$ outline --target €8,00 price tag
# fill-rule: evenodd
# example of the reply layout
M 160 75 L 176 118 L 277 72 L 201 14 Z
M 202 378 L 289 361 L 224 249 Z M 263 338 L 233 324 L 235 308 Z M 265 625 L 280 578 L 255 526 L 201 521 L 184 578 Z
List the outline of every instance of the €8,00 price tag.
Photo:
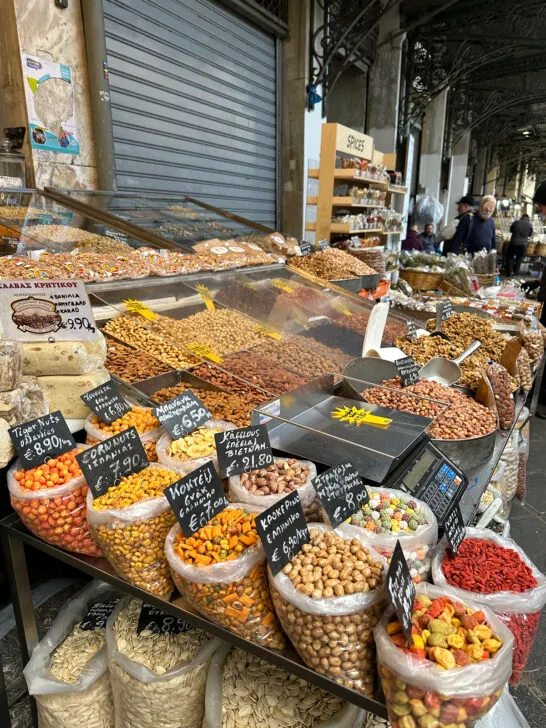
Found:
M 265 468 L 274 463 L 266 425 L 262 424 L 236 429 L 215 434 L 215 439 L 219 466 L 220 476 L 225 478 L 259 469 Z
M 255 518 L 257 532 L 260 536 L 269 566 L 274 577 L 301 551 L 303 545 L 310 541 L 310 534 L 305 518 L 299 494 L 297 490 L 282 498 Z
M 404 632 L 409 644 L 411 644 L 412 636 L 412 616 L 416 593 L 415 587 L 404 555 L 398 539 L 394 549 L 386 578 L 386 590 L 388 599 L 395 612 Z
M 335 528 L 346 520 L 369 501 L 369 495 L 365 485 L 359 474 L 349 461 L 338 465 L 334 466 L 316 477 L 312 482 L 323 507 L 327 514 L 331 525 Z
M 172 399 L 153 409 L 153 412 L 161 424 L 174 439 L 177 439 L 186 436 L 207 422 L 212 418 L 212 414 L 203 404 L 194 393 L 189 390 L 178 395 Z
M 76 443 L 60 410 L 16 426 L 9 429 L 9 434 L 24 469 L 30 469 L 42 465 L 49 459 L 70 451 L 76 447 Z
M 104 423 L 111 424 L 121 417 L 125 414 L 131 411 L 131 407 L 120 395 L 112 379 L 79 396 L 86 404 Z

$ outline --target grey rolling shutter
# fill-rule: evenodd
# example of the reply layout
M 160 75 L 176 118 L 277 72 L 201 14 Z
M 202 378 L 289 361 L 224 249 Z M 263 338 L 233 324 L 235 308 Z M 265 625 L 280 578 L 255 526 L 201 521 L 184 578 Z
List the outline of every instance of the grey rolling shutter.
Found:
M 276 51 L 274 38 L 228 10 L 208 0 L 103 0 L 110 82 L 118 190 L 190 195 L 271 227 L 275 227 L 276 193 Z

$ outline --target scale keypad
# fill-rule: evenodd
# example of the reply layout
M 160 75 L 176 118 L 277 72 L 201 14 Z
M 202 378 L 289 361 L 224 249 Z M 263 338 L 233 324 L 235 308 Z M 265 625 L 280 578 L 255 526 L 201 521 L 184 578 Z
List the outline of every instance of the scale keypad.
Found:
M 447 464 L 443 464 L 432 479 L 429 481 L 418 495 L 420 499 L 425 501 L 429 505 L 440 521 L 445 516 L 451 507 L 458 490 L 462 483 L 462 479 Z

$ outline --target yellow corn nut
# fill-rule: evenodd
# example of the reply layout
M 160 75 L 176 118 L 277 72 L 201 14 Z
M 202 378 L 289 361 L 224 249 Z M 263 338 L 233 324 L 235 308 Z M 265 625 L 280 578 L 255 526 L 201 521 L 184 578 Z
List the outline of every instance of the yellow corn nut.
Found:
M 460 627 L 461 623 L 459 619 L 454 617 L 451 620 L 451 624 L 456 628 Z
M 412 712 L 408 704 L 402 705 L 400 705 L 396 704 L 391 706 L 391 711 L 396 715 L 400 717 L 408 715 Z
M 387 626 L 386 630 L 388 635 L 394 635 L 402 631 L 402 626 L 399 622 L 393 621 L 395 622 L 390 622 Z
M 492 631 L 487 625 L 483 624 L 484 625 L 477 625 L 473 630 L 474 632 L 481 641 L 490 639 L 492 636 Z
M 438 647 L 447 648 L 448 644 L 446 636 L 438 633 L 432 633 L 429 637 L 427 641 L 427 645 L 433 647 Z
M 458 709 L 457 721 L 466 721 L 468 717 L 467 711 L 466 710 L 463 706 L 459 706 Z
M 442 667 L 446 669 L 453 669 L 456 665 L 455 657 L 453 655 L 449 650 L 441 647 L 433 647 L 431 651 L 431 655 L 436 662 Z
M 399 705 L 403 705 L 409 702 L 409 697 L 405 691 L 397 691 L 394 696 L 394 702 Z
M 482 644 L 483 649 L 487 650 L 490 654 L 494 654 L 501 648 L 503 643 L 500 639 L 495 639 L 494 638 L 485 640 Z
M 396 678 L 394 682 L 395 686 L 398 690 L 405 690 L 406 688 L 406 683 L 398 678 Z
M 415 717 L 420 717 L 427 714 L 428 711 L 426 705 L 421 700 L 417 699 L 412 699 L 409 703 L 412 713 Z
M 424 638 L 420 635 L 413 634 L 412 637 L 412 645 L 417 648 L 424 649 L 425 645 Z
M 451 647 L 458 648 L 456 649 L 461 649 L 465 644 L 464 640 L 461 636 L 457 634 L 448 635 L 447 640 L 447 644 Z
M 429 630 L 425 629 L 421 632 L 421 636 L 425 644 L 427 644 L 428 638 L 430 637 L 431 633 Z
M 437 728 L 440 724 L 439 720 L 432 715 L 428 714 L 419 718 L 419 728 Z
M 419 595 L 419 600 L 422 606 L 423 606 L 425 610 L 429 608 L 432 603 L 432 600 L 426 595 Z
M 468 643 L 469 642 L 475 645 L 481 645 L 481 641 L 473 629 L 468 629 L 466 635 Z
M 463 648 L 465 651 L 473 661 L 481 661 L 483 657 L 483 648 L 481 644 L 477 645 L 475 644 L 467 645 Z
M 407 715 L 407 716 L 402 717 L 399 723 L 400 728 L 416 728 L 416 724 L 415 721 L 411 715 Z
M 450 634 L 452 629 L 451 625 L 442 620 L 438 619 L 432 619 L 428 624 L 428 628 L 432 633 L 436 633 L 444 635 Z

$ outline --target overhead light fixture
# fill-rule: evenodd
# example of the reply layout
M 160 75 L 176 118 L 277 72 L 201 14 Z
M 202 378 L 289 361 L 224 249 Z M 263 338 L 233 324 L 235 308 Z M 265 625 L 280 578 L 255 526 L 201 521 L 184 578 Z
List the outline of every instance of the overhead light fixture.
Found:
M 521 133 L 525 136 L 529 136 L 531 135 L 531 131 L 529 130 L 525 130 Z
M 510 200 L 506 198 L 502 200 L 501 204 L 502 208 L 504 208 L 505 209 L 510 207 Z

